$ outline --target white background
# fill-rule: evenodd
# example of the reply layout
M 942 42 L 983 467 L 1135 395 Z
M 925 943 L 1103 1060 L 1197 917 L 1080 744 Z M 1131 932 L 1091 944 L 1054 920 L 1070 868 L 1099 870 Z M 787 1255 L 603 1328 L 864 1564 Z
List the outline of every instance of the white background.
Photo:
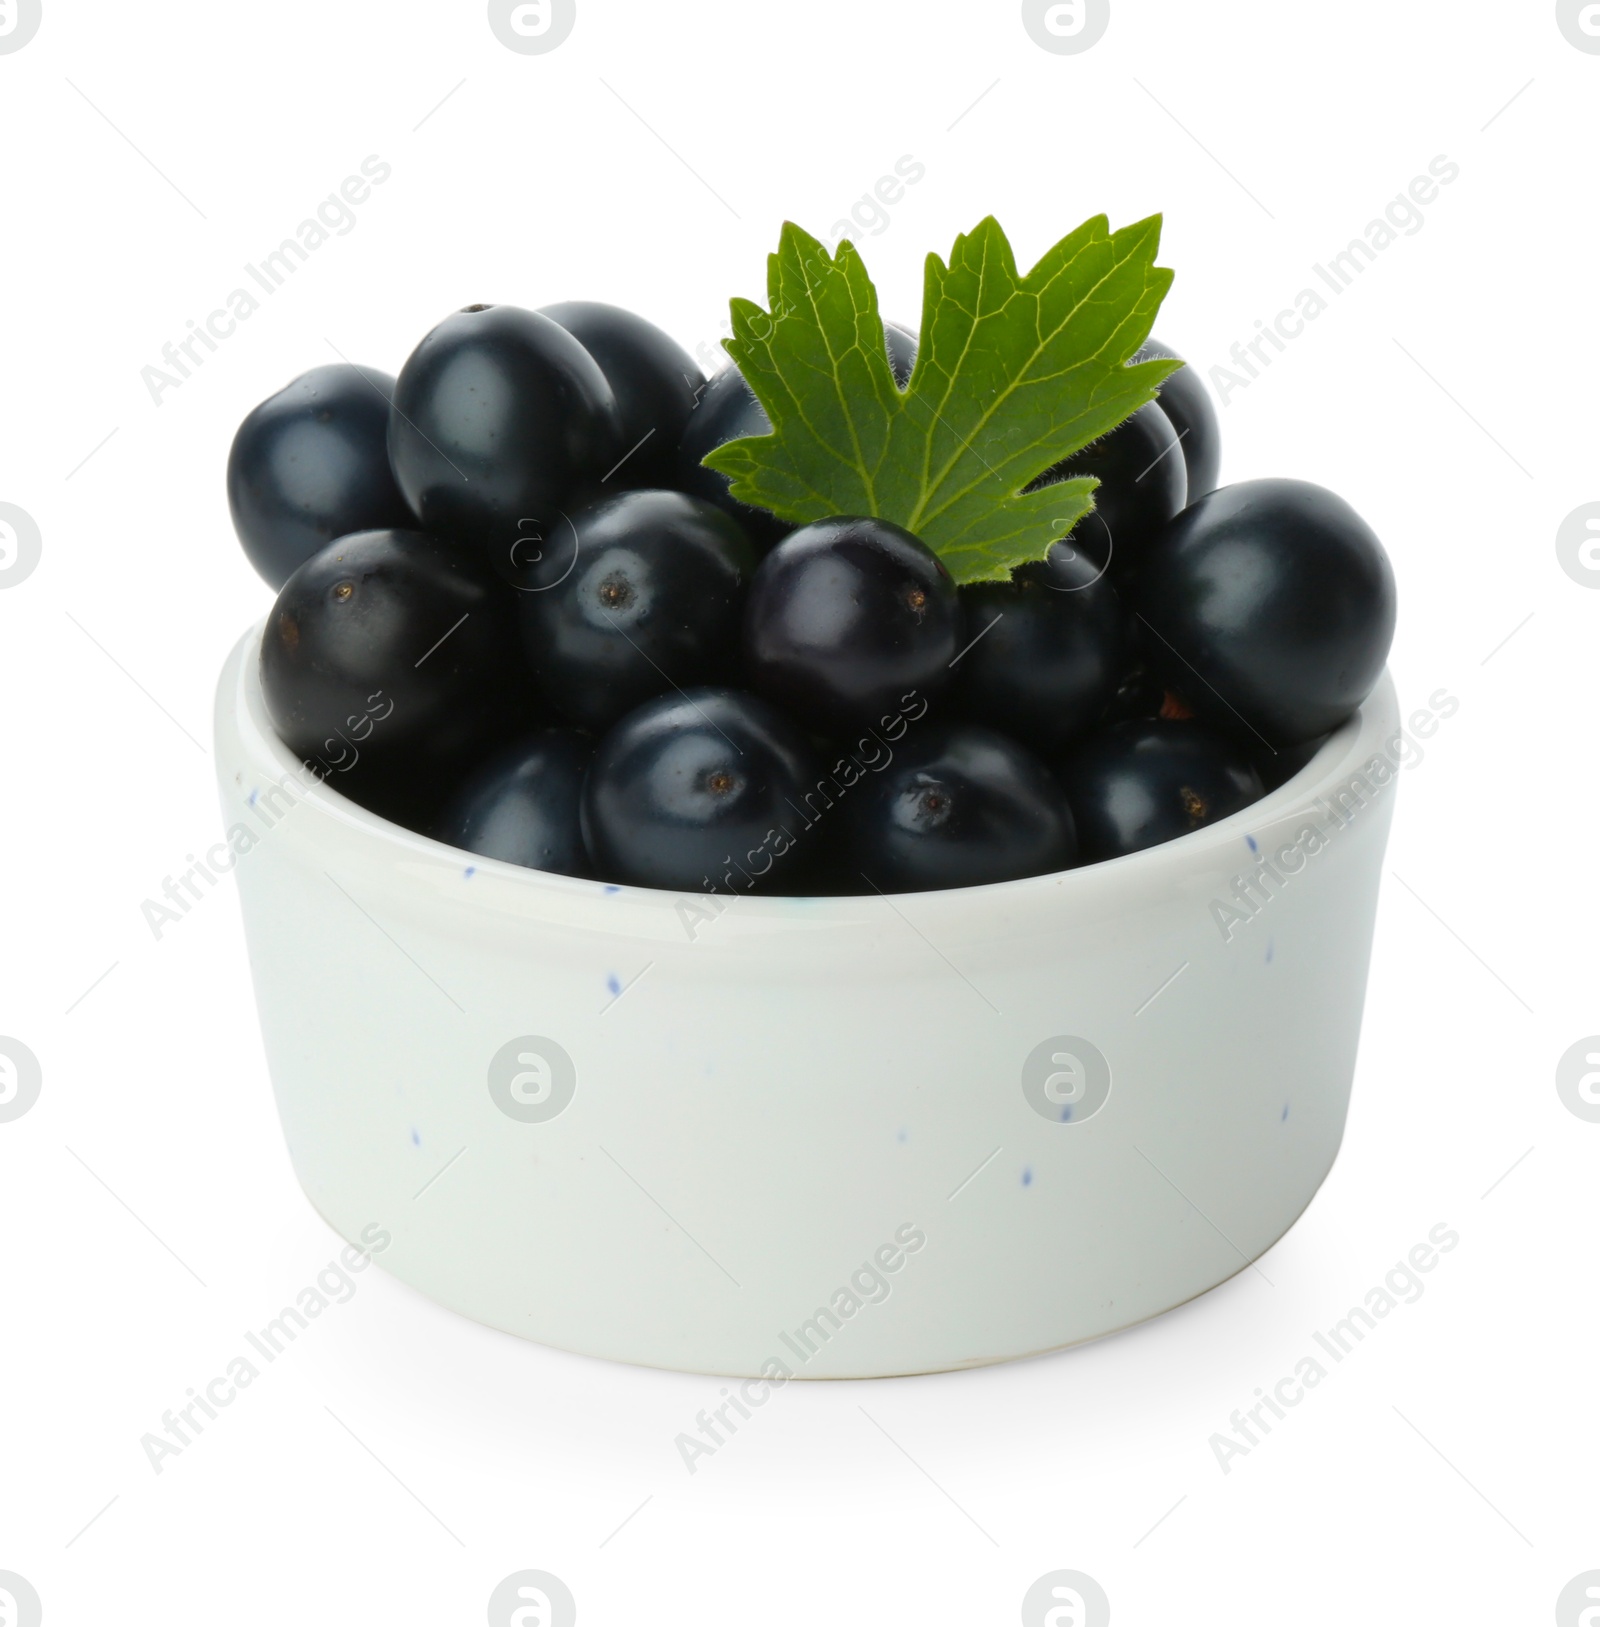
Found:
M 1600 1564 L 1595 1199 L 1600 1133 L 1557 1099 L 1556 1061 L 1600 1024 L 1594 941 L 1595 639 L 1600 601 L 1558 567 L 1557 525 L 1600 493 L 1595 458 L 1598 56 L 1569 45 L 1546 2 L 1410 6 L 1116 0 L 1106 37 L 1076 57 L 1039 49 L 1011 4 L 581 0 L 572 37 L 548 56 L 506 50 L 476 4 L 45 4 L 39 35 L 0 67 L 0 496 L 39 522 L 43 563 L 0 598 L 4 851 L 0 1026 L 41 1058 L 43 1096 L 0 1135 L 0 1565 L 33 1583 L 49 1623 L 481 1622 L 495 1583 L 525 1566 L 555 1572 L 591 1623 L 1014 1622 L 1027 1586 L 1056 1567 L 1096 1577 L 1118 1623 L 1546 1622 L 1569 1579 Z M 210 691 L 224 652 L 270 601 L 232 541 L 222 481 L 231 430 L 251 404 L 335 352 L 392 371 L 434 321 L 467 302 L 597 298 L 636 307 L 693 349 L 720 337 L 729 294 L 757 295 L 783 217 L 825 234 L 905 154 L 927 170 L 862 246 L 888 314 L 916 324 L 922 255 L 995 212 L 1027 261 L 1092 212 L 1121 224 L 1161 210 L 1176 284 L 1156 331 L 1207 370 L 1266 320 L 1441 153 L 1462 172 L 1404 237 L 1223 412 L 1226 480 L 1284 473 L 1341 490 L 1387 540 L 1401 588 L 1394 671 L 1408 709 L 1442 686 L 1461 702 L 1401 784 L 1350 1126 L 1338 1166 L 1307 1214 L 1261 1266 L 1155 1323 L 1067 1354 L 941 1378 L 791 1387 L 691 1479 L 672 1444 L 719 1385 L 563 1355 L 467 1324 L 373 1270 L 159 1477 L 139 1446 L 339 1249 L 296 1189 L 270 1103 L 232 883 L 155 941 L 139 906 L 221 832 L 208 755 Z M 394 170 L 338 236 L 157 407 L 139 375 L 372 153 Z M 1461 1244 L 1271 1436 L 1223 1473 L 1208 1443 L 1441 1221 Z

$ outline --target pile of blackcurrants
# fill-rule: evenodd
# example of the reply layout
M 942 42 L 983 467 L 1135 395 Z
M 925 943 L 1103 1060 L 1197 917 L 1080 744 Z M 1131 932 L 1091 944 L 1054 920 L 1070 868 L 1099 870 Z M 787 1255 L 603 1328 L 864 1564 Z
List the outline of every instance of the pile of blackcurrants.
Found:
M 276 732 L 307 767 L 372 812 L 475 854 L 574 876 L 674 890 L 844 895 L 970 886 L 1053 872 L 1150 847 L 1230 815 L 1289 778 L 1366 698 L 1384 666 L 1395 619 L 1394 577 L 1377 537 L 1341 498 L 1300 481 L 1263 480 L 1217 489 L 1220 434 L 1207 393 L 1188 367 L 1115 431 L 1039 476 L 1097 475 L 1096 508 L 1042 560 L 1003 582 L 956 586 L 942 561 L 910 532 L 878 518 L 841 516 L 794 528 L 738 501 L 702 457 L 730 439 L 769 433 L 767 414 L 734 366 L 706 381 L 682 348 L 645 320 L 609 305 L 570 302 L 537 311 L 473 304 L 435 327 L 394 378 L 349 364 L 314 368 L 252 411 L 236 434 L 228 469 L 229 506 L 248 558 L 278 593 L 261 641 L 261 688 Z M 902 388 L 915 363 L 917 339 L 886 325 L 890 365 Z

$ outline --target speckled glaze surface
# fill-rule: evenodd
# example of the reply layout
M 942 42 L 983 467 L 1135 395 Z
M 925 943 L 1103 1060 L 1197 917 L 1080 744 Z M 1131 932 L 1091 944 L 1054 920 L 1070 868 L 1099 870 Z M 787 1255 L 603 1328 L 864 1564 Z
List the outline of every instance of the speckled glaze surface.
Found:
M 216 703 L 216 756 L 270 1073 L 295 1172 L 314 1206 L 349 1240 L 376 1224 L 393 1238 L 377 1263 L 438 1302 L 482 1322 L 559 1348 L 654 1366 L 722 1374 L 834 1378 L 951 1370 L 1067 1346 L 1150 1318 L 1226 1280 L 1278 1240 L 1309 1202 L 1338 1152 L 1355 1063 L 1379 880 L 1395 792 L 1399 719 L 1390 678 L 1296 778 L 1241 814 L 1161 848 L 1077 871 L 962 891 L 852 899 L 704 898 L 574 880 L 481 860 L 384 822 L 308 777 L 272 734 L 260 700 L 253 628 L 224 666 Z

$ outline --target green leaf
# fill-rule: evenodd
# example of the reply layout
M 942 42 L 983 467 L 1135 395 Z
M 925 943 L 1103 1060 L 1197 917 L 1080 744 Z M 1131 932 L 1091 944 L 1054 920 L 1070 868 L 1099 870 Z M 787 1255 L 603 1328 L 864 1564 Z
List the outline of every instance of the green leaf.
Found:
M 1099 215 L 1056 244 L 1022 277 L 1004 233 L 992 216 L 955 242 L 948 264 L 928 255 L 918 360 L 904 392 L 897 387 L 888 362 L 876 292 L 853 244 L 845 240 L 835 256 L 802 229 L 787 222 L 768 265 L 768 306 L 732 300 L 733 337 L 724 343 L 771 419 L 772 434 L 726 442 L 703 461 L 731 478 L 733 496 L 798 525 L 841 513 L 882 517 L 915 533 L 942 558 L 958 582 L 1004 579 L 1019 564 L 1040 558 L 1093 507 L 1094 479 L 1081 477 L 1031 491 L 1026 488 L 1054 464 L 1103 435 L 1155 396 L 1158 385 L 1180 364 L 1166 359 L 1126 365 L 1148 336 L 1173 274 L 1154 265 L 1162 224 L 1159 215 L 1114 233 Z

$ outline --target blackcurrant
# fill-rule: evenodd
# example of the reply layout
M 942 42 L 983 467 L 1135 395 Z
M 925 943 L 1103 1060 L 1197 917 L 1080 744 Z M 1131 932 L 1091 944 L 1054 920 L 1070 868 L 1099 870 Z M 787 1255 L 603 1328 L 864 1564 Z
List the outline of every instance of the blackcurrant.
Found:
M 1009 582 L 968 584 L 961 589 L 969 647 L 957 660 L 955 698 L 964 715 L 1011 734 L 1034 750 L 1052 751 L 1097 722 L 1114 696 L 1127 663 L 1124 614 L 1116 592 L 1100 568 L 1059 542 L 1044 561 L 1018 567 Z
M 1256 747 L 1279 749 L 1329 733 L 1367 698 L 1384 667 L 1396 620 L 1396 587 L 1389 559 L 1374 532 L 1342 498 L 1310 483 L 1278 479 L 1237 483 L 1204 496 L 1169 524 L 1146 556 L 1135 599 L 1144 654 L 1199 715 Z
M 887 767 L 851 788 L 843 805 L 849 823 L 851 860 L 860 873 L 860 890 L 915 891 L 979 885 L 1069 868 L 1077 852 L 1072 813 L 1059 785 L 1041 761 L 1006 736 L 982 726 L 929 724 L 910 732 Z
M 242 422 L 231 446 L 227 469 L 227 493 L 234 526 L 249 562 L 276 592 L 298 566 L 333 539 L 357 531 L 415 525 L 390 469 L 385 442 L 395 379 L 376 370 L 339 363 L 311 369 L 254 408 Z
M 756 552 L 735 520 L 714 505 L 677 492 L 648 490 L 618 493 L 580 509 L 572 517 L 574 548 L 554 547 L 518 579 L 517 603 L 526 655 L 547 699 L 571 720 L 594 729 L 604 728 L 648 698 L 671 687 L 692 687 L 732 678 L 737 660 L 744 594 L 756 565 Z
M 1192 502 L 1217 487 L 1221 461 L 1221 434 L 1218 416 L 1208 391 L 1194 368 L 1186 363 L 1161 384 L 1157 399 L 1180 441 L 1187 471 L 1187 502 Z M 1158 359 L 1184 360 L 1177 353 L 1153 338 L 1136 354 L 1135 361 Z
M 1263 786 L 1247 751 L 1239 743 L 1195 720 L 1158 720 L 1121 723 L 1097 731 L 1080 742 L 1059 765 L 1058 773 L 1074 815 L 1081 854 L 1085 862 L 1099 862 L 1163 843 L 1231 815 L 1263 796 Z
M 621 446 L 619 467 L 601 474 L 609 486 L 662 487 L 670 484 L 680 436 L 706 380 L 688 353 L 659 328 L 628 310 L 602 303 L 575 301 L 543 307 L 540 313 L 557 322 L 582 343 L 601 368 L 616 400 Z
M 582 785 L 594 744 L 591 738 L 572 730 L 546 729 L 510 743 L 471 772 L 450 797 L 434 830 L 437 839 L 483 856 L 536 869 L 578 876 L 589 874 L 578 818 Z
M 442 539 L 414 530 L 360 532 L 335 541 L 296 570 L 284 585 L 267 620 L 261 645 L 260 674 L 267 711 L 280 738 L 313 769 L 358 801 L 407 821 L 416 810 L 437 804 L 446 778 L 531 722 L 532 681 L 521 660 L 504 587 L 479 557 Z
M 1068 478 L 1089 475 L 1098 477 L 1094 511 L 1079 521 L 1069 534 L 1073 549 L 1107 568 L 1113 580 L 1120 583 L 1136 576 L 1142 555 L 1168 520 L 1186 505 L 1187 471 L 1175 430 L 1159 405 L 1150 401 L 1105 436 L 1052 467 L 1031 489 L 1046 486 Z
M 516 547 L 527 521 L 542 521 L 583 483 L 600 481 L 623 455 L 615 398 L 599 364 L 573 335 L 549 317 L 510 306 L 477 304 L 446 318 L 425 337 L 402 368 L 396 385 L 388 432 L 389 457 L 402 492 L 426 529 L 463 542 L 480 544 L 498 556 Z
M 770 434 L 772 424 L 738 369 L 731 365 L 713 376 L 703 388 L 683 431 L 676 458 L 673 483 L 682 490 L 721 507 L 738 520 L 752 538 L 765 548 L 793 529 L 768 511 L 739 502 L 730 495 L 729 477 L 704 466 L 701 460 L 711 451 L 730 440 Z
M 818 773 L 807 739 L 793 723 L 756 696 L 730 690 L 701 688 L 657 697 L 624 718 L 602 740 L 588 774 L 582 801 L 582 827 L 591 860 L 602 879 L 692 892 L 780 891 L 808 857 L 800 808 Z
M 840 517 L 813 523 L 792 533 L 761 561 L 748 594 L 744 625 L 745 669 L 750 686 L 802 719 L 822 729 L 872 723 L 899 710 L 908 693 L 932 701 L 951 684 L 952 664 L 963 646 L 963 616 L 958 592 L 945 564 L 911 533 L 880 518 Z

